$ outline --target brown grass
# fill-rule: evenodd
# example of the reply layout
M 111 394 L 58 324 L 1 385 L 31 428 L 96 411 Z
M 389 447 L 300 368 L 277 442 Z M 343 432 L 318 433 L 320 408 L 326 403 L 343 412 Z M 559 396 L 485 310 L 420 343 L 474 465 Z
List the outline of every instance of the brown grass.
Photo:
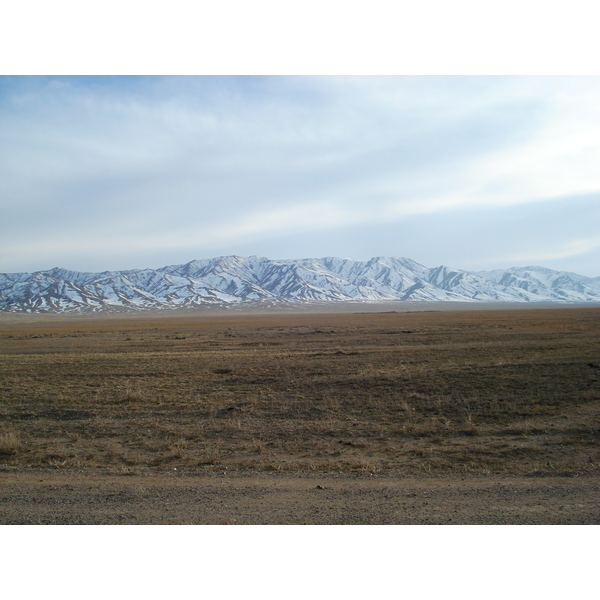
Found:
M 0 319 L 0 467 L 51 467 L 65 469 L 109 469 L 118 472 L 151 472 L 169 469 L 391 473 L 582 473 L 596 470 L 600 460 L 600 309 L 574 309 L 411 313 L 264 315 L 152 317 Z
M 0 434 L 0 457 L 12 456 L 18 454 L 18 452 L 22 450 L 22 444 L 18 436 L 15 432 L 10 431 L 6 433 Z

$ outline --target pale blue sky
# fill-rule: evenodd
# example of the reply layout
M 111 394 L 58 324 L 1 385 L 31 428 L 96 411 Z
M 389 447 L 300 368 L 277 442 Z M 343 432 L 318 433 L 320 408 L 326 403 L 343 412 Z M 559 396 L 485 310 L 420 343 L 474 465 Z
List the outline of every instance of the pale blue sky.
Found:
M 229 254 L 265 256 L 269 258 L 407 256 L 428 266 L 446 265 L 474 270 L 535 264 L 592 276 L 600 276 L 600 77 L 457 76 L 337 77 L 49 77 L 0 77 L 0 272 L 35 271 L 57 266 L 87 271 L 155 267 Z

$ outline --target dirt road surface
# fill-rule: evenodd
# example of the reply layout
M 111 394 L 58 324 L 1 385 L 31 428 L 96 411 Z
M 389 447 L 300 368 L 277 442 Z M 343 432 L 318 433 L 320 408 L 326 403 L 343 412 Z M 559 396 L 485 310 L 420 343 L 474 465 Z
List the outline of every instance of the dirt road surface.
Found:
M 253 476 L 235 474 L 126 476 L 52 473 L 42 471 L 30 473 L 0 473 L 0 524 L 202 524 L 231 525 L 254 524 L 530 524 L 600 524 L 600 482 L 597 477 L 536 477 L 498 476 L 440 477 L 292 476 L 272 474 Z

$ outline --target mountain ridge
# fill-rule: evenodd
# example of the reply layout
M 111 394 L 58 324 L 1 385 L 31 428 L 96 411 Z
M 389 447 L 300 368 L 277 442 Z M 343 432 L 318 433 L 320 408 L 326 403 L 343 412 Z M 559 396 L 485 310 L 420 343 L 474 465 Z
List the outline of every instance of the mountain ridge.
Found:
M 180 265 L 170 265 L 155 269 L 135 269 L 119 271 L 79 272 L 58 267 L 32 273 L 0 273 L 0 312 L 64 312 L 167 309 L 248 302 L 264 300 L 294 302 L 329 301 L 376 301 L 555 302 L 559 303 L 600 302 L 600 277 L 592 278 L 568 272 L 533 266 L 483 271 L 467 271 L 442 265 L 430 269 L 409 258 L 374 257 L 365 262 L 334 257 L 273 260 L 258 256 L 242 257 L 233 255 L 206 259 L 196 259 Z

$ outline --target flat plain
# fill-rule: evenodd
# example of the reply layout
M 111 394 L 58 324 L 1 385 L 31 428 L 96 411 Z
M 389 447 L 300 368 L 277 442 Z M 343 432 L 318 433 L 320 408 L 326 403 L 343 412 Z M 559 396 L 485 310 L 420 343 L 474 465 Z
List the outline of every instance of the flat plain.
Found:
M 600 307 L 574 308 L 455 310 L 362 310 L 358 305 L 344 312 L 287 312 L 227 314 L 220 312 L 59 316 L 0 314 L 0 523 L 397 523 L 600 523 Z

